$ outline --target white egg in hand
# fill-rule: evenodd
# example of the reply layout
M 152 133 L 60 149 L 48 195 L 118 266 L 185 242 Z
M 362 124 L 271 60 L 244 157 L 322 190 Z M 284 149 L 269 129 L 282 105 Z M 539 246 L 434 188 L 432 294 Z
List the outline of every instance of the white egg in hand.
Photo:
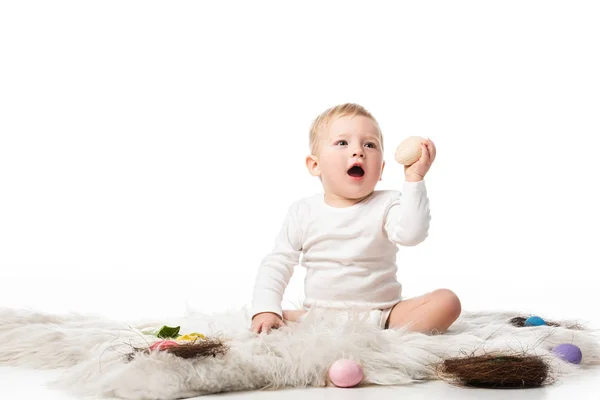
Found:
M 395 158 L 398 163 L 408 166 L 416 162 L 421 156 L 421 148 L 420 144 L 426 140 L 419 136 L 411 136 L 406 139 L 400 143 L 396 150 L 395 154 Z

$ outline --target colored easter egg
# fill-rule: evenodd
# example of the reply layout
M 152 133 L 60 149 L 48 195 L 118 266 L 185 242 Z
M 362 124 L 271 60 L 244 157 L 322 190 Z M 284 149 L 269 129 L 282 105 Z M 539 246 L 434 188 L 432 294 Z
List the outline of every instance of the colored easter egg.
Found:
M 154 342 L 149 348 L 151 351 L 156 350 L 165 350 L 169 348 L 174 347 L 180 345 L 176 342 L 171 340 L 159 340 L 161 341 Z
M 524 326 L 539 326 L 546 325 L 546 322 L 541 318 L 537 316 L 532 316 L 528 318 L 527 318 L 524 324 L 526 325 Z
M 362 381 L 364 374 L 361 365 L 354 361 L 346 359 L 341 359 L 334 362 L 329 369 L 329 377 L 334 385 L 338 387 L 349 388 L 357 385 Z
M 579 364 L 582 359 L 582 353 L 579 347 L 569 343 L 565 343 L 557 346 L 552 349 L 553 353 L 565 361 L 575 364 Z

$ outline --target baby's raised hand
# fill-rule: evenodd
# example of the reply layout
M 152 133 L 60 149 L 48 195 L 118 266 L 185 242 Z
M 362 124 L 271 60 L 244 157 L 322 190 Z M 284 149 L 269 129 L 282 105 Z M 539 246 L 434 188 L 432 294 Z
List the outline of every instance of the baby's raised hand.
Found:
M 269 333 L 272 329 L 276 329 L 282 326 L 283 322 L 280 316 L 274 313 L 270 312 L 266 312 L 257 314 L 253 317 L 251 327 L 251 331 L 258 334 L 262 332 Z
M 410 165 L 404 166 L 405 176 L 406 180 L 410 182 L 414 182 L 422 180 L 425 176 L 429 170 L 436 156 L 436 149 L 434 144 L 430 139 L 426 139 L 420 144 L 421 148 L 421 156 L 417 161 Z

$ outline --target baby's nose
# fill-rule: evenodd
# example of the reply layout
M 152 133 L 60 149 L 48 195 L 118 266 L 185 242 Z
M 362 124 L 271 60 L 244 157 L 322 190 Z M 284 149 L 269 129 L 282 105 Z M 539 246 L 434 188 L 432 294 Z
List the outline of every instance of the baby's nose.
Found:
M 364 157 L 364 152 L 360 151 L 357 151 L 353 153 L 353 157 Z

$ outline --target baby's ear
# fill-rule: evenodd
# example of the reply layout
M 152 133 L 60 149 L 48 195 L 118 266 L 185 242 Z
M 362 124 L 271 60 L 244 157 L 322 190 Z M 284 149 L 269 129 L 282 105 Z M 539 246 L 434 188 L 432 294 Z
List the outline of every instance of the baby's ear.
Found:
M 382 162 L 382 167 L 380 176 L 379 181 L 382 181 L 382 177 L 385 166 L 385 161 Z
M 309 172 L 312 176 L 320 176 L 320 170 L 319 166 L 318 159 L 315 155 L 310 155 L 306 157 L 306 166 Z

